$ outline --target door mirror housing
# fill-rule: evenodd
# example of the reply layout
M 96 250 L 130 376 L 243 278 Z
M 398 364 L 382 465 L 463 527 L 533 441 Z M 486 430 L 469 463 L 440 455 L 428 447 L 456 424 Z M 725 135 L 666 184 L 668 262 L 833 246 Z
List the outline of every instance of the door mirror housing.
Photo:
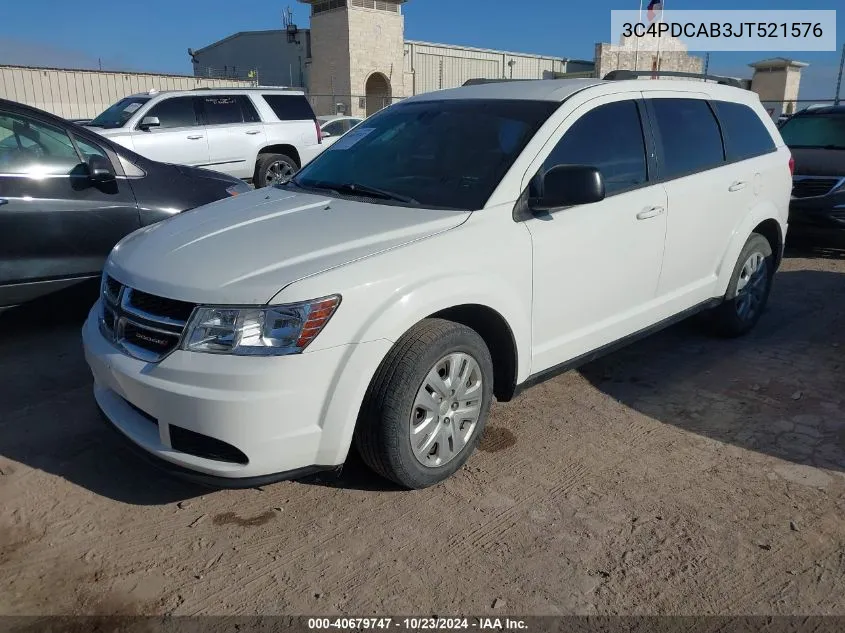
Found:
M 138 127 L 142 130 L 147 131 L 151 128 L 160 126 L 160 121 L 158 117 L 152 116 L 145 116 L 140 123 Z
M 331 133 L 324 130 L 320 132 L 322 133 L 321 134 L 322 138 L 329 138 L 333 136 Z
M 529 208 L 534 212 L 551 212 L 566 207 L 595 203 L 604 199 L 606 195 L 605 186 L 601 173 L 596 167 L 581 165 L 557 165 L 546 172 L 542 177 L 540 185 L 540 196 L 529 198 Z
M 114 182 L 116 178 L 112 164 L 107 158 L 97 155 L 89 156 L 87 163 L 90 181 L 97 183 L 107 183 Z

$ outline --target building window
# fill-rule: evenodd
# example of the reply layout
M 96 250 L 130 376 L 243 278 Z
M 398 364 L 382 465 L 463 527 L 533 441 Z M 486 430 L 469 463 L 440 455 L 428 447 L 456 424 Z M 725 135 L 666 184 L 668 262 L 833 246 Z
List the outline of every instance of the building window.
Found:
M 314 15 L 335 9 L 342 8 L 347 6 L 347 0 L 324 0 L 320 2 L 316 2 L 312 4 L 312 15 Z
M 392 12 L 399 12 L 399 4 L 393 2 L 381 0 L 352 0 L 352 6 L 373 9 Z

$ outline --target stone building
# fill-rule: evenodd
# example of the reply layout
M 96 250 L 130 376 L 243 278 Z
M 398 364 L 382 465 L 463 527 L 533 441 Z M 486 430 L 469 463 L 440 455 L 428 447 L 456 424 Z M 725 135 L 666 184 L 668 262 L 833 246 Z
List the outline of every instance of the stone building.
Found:
M 799 92 L 801 72 L 808 64 L 781 57 L 777 57 L 749 64 L 754 70 L 751 87 L 760 97 L 761 101 L 773 117 L 777 117 L 783 114 L 791 114 L 795 112 Z
M 704 69 L 704 60 L 700 57 L 689 55 L 686 47 L 678 38 L 661 37 L 659 48 L 655 42 L 644 43 L 636 38 L 622 36 L 619 44 L 601 43 L 596 44 L 595 55 L 596 76 L 601 77 L 614 70 L 670 71 L 702 74 Z

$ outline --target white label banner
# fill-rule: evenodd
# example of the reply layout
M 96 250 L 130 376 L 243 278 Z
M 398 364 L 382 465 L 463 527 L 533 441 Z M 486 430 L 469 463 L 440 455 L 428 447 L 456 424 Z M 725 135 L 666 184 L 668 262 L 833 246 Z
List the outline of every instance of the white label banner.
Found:
M 678 42 L 691 51 L 837 51 L 836 26 L 836 10 L 671 10 L 661 11 L 613 10 L 611 14 L 611 42 L 624 48 L 645 51 L 661 51 L 682 50 Z

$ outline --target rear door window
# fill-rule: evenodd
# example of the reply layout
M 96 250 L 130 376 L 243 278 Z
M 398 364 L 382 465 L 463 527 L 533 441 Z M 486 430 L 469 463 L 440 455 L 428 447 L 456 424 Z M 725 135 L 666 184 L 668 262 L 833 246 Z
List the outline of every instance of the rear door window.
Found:
M 164 100 L 155 105 L 146 113 L 145 117 L 157 117 L 160 123 L 159 127 L 162 129 L 192 127 L 197 127 L 199 123 L 196 111 L 194 97 L 172 97 Z
M 304 95 L 263 94 L 263 98 L 271 108 L 278 119 L 283 121 L 298 120 L 314 120 L 315 116 L 311 107 Z
M 217 125 L 236 124 L 244 122 L 242 107 L 236 95 L 211 95 L 205 96 L 200 99 L 205 116 L 205 121 L 206 125 Z
M 757 114 L 747 105 L 731 102 L 716 101 L 711 102 L 721 124 L 724 138 L 727 161 L 739 161 L 768 153 L 776 150 L 775 144 L 766 127 Z
M 661 147 L 661 176 L 665 179 L 672 179 L 717 167 L 725 163 L 724 150 L 719 125 L 708 103 L 704 100 L 667 98 L 651 100 Z

